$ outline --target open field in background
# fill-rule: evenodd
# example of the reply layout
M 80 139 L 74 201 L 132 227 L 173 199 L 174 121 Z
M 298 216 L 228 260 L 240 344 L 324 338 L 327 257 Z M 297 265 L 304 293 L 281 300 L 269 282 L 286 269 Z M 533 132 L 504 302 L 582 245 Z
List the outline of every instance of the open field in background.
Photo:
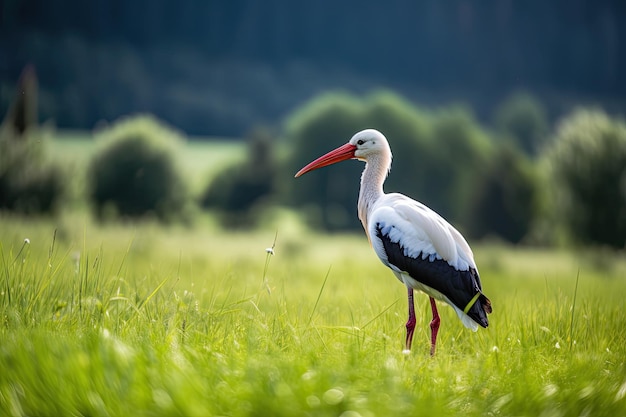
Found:
M 245 142 L 220 138 L 212 138 L 208 140 L 204 138 L 190 138 L 178 148 L 179 152 L 177 158 L 183 173 L 190 182 L 193 192 L 197 193 L 205 186 L 210 178 L 224 168 L 245 159 L 246 146 Z M 76 170 L 82 174 L 97 146 L 97 140 L 94 140 L 90 132 L 82 131 L 67 131 L 61 130 L 51 135 L 48 139 L 46 146 L 50 153 L 50 157 L 63 162 L 63 165 Z
M 517 416 L 626 415 L 626 317 L 623 298 L 626 293 L 626 259 L 605 252 L 573 252 L 474 245 L 485 289 L 494 306 L 490 328 L 473 333 L 463 327 L 450 308 L 441 307 L 442 325 L 436 358 L 428 355 L 430 309 L 425 295 L 417 296 L 418 321 L 412 354 L 402 355 L 406 309 L 405 290 L 378 261 L 362 235 L 311 235 L 298 229 L 279 228 L 273 257 L 264 250 L 273 244 L 276 230 L 231 234 L 205 226 L 161 228 L 152 224 L 98 226 L 81 214 L 54 221 L 2 216 L 0 223 L 0 415 L 107 415 L 352 416 L 513 415 Z

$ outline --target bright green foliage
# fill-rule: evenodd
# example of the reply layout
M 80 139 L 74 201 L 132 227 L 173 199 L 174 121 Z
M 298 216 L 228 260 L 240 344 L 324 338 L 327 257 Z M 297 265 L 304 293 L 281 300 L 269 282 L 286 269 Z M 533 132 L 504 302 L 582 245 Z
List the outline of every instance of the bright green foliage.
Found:
M 418 319 L 413 352 L 401 354 L 406 316 L 405 290 L 377 260 L 363 236 L 301 236 L 280 230 L 272 256 L 263 249 L 273 244 L 274 233 L 229 235 L 173 228 L 161 230 L 146 226 L 101 228 L 88 224 L 68 224 L 54 234 L 55 225 L 3 217 L 0 226 L 0 415 L 88 415 L 92 416 L 159 415 L 213 416 L 413 416 L 456 415 L 461 416 L 626 415 L 626 317 L 623 313 L 625 259 L 591 252 L 581 256 L 566 253 L 482 247 L 475 249 L 486 293 L 495 305 L 488 329 L 474 333 L 462 327 L 451 308 L 441 306 L 442 325 L 436 357 L 428 357 L 430 309 L 425 295 L 416 295 Z
M 187 191 L 179 169 L 175 162 L 174 156 L 177 144 L 181 141 L 180 135 L 150 117 L 140 116 L 119 122 L 99 135 L 98 139 L 101 143 L 101 147 L 94 156 L 88 172 L 90 197 L 99 218 L 107 217 L 111 212 L 121 216 L 138 217 L 151 213 L 161 219 L 171 219 L 181 215 L 187 202 Z
M 626 244 L 626 124 L 622 121 L 611 118 L 601 111 L 580 110 L 568 116 L 561 124 L 545 157 L 550 167 L 550 172 L 554 182 L 556 211 L 560 220 L 564 223 L 571 237 L 581 243 L 603 244 L 623 249 Z

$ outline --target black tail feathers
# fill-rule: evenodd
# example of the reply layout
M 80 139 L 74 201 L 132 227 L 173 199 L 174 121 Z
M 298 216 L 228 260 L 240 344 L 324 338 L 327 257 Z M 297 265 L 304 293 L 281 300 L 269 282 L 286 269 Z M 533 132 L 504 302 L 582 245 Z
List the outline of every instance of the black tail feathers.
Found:
M 476 302 L 472 306 L 467 313 L 469 317 L 484 328 L 488 327 L 488 321 L 487 314 L 490 314 L 492 311 L 491 301 L 483 294 L 481 293 Z

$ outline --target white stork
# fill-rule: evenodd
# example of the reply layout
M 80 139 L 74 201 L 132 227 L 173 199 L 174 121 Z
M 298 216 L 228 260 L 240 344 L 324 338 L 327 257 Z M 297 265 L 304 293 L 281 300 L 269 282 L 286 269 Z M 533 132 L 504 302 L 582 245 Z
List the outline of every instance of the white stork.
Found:
M 433 317 L 431 324 L 431 355 L 434 355 L 440 319 L 434 299 L 443 301 L 452 306 L 465 326 L 475 331 L 479 325 L 486 328 L 488 324 L 487 314 L 492 312 L 491 302 L 482 292 L 482 287 L 471 248 L 461 234 L 438 214 L 423 204 L 398 193 L 385 194 L 382 186 L 391 167 L 392 155 L 387 139 L 378 130 L 368 129 L 357 133 L 345 144 L 313 161 L 296 173 L 295 178 L 315 169 L 350 159 L 357 159 L 367 163 L 362 174 L 358 205 L 358 214 L 372 247 L 380 259 L 408 289 L 408 314 L 405 353 L 410 351 L 416 321 L 413 298 L 413 290 L 421 290 L 429 296 Z

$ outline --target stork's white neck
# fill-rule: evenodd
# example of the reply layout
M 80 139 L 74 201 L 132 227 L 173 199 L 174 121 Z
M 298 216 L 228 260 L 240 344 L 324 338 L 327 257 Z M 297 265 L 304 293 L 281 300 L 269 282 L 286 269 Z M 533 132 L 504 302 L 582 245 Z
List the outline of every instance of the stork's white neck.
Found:
M 358 215 L 366 232 L 368 228 L 367 224 L 368 216 L 376 201 L 384 195 L 383 185 L 389 171 L 391 163 L 391 155 L 381 154 L 376 154 L 368 157 L 365 168 L 362 173 L 358 204 Z

